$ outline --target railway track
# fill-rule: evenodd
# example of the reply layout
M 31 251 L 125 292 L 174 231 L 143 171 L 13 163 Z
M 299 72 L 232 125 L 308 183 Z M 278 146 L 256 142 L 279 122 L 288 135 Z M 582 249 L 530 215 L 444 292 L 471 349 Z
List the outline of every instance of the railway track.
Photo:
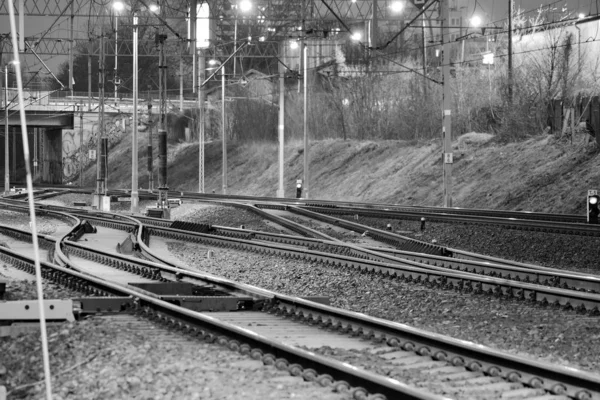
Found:
M 465 293 L 486 294 L 502 298 L 527 300 L 536 303 L 598 315 L 600 307 L 600 278 L 596 276 L 574 273 L 539 267 L 526 268 L 516 265 L 495 264 L 413 252 L 401 252 L 382 249 L 368 249 L 338 242 L 328 242 L 302 238 L 295 239 L 287 235 L 266 234 L 222 227 L 211 227 L 204 225 L 191 225 L 197 232 L 171 228 L 176 222 L 140 217 L 140 221 L 153 224 L 140 227 L 134 218 L 107 213 L 87 212 L 76 210 L 77 215 L 96 225 L 128 232 L 137 231 L 137 241 L 144 256 L 154 261 L 170 264 L 171 260 L 154 255 L 148 246 L 152 237 L 196 243 L 217 247 L 225 247 L 300 259 L 330 265 L 380 273 L 404 281 Z M 276 239 L 286 243 L 276 244 L 264 239 Z M 13 205 L 13 209 L 22 209 Z
M 572 369 L 551 367 L 438 335 L 358 314 L 216 278 L 131 258 L 119 257 L 67 241 L 62 244 L 67 257 L 78 252 L 78 256 L 146 274 L 148 270 L 160 271 L 161 278 L 192 283 L 211 281 L 221 287 L 229 286 L 252 296 L 253 311 L 240 311 L 233 313 L 218 313 L 208 316 L 179 307 L 150 295 L 53 265 L 44 264 L 45 277 L 66 276 L 62 281 L 76 280 L 78 287 L 84 290 L 89 280 L 100 286 L 98 295 L 111 294 L 118 297 L 122 307 L 210 341 L 214 341 L 262 360 L 266 364 L 271 364 L 307 379 L 341 388 L 354 387 L 354 398 L 365 398 L 367 392 L 376 393 L 392 398 L 432 399 L 441 397 L 430 392 L 449 393 L 465 398 L 493 399 L 507 394 L 515 398 L 528 398 L 532 397 L 590 399 L 599 398 L 600 381 L 596 375 L 575 373 Z M 315 347 L 314 341 L 329 337 L 343 349 L 367 348 L 379 365 L 409 375 L 426 386 L 426 392 L 407 387 L 396 380 L 360 369 L 343 362 L 302 350 L 298 346 Z M 32 270 L 32 261 L 1 248 L 3 259 L 9 258 L 21 268 Z M 296 345 L 285 344 L 275 339 L 283 339 Z
M 236 202 L 250 204 L 259 204 L 290 205 L 304 208 L 308 210 L 330 214 L 388 218 L 417 219 L 425 218 L 430 221 L 470 223 L 501 225 L 509 228 L 560 233 L 600 236 L 600 227 L 587 225 L 585 216 L 569 214 L 556 214 L 521 211 L 452 208 L 419 206 L 407 206 L 394 204 L 350 202 L 323 200 L 313 200 L 286 198 L 247 196 L 237 195 L 222 195 L 190 192 L 170 191 L 168 196 L 192 200 Z M 40 190 L 40 198 L 48 198 L 68 192 L 92 194 L 89 190 L 51 188 L 46 190 Z M 140 199 L 155 200 L 157 195 L 140 191 Z M 117 196 L 125 196 L 129 195 L 129 190 L 113 190 L 108 193 Z

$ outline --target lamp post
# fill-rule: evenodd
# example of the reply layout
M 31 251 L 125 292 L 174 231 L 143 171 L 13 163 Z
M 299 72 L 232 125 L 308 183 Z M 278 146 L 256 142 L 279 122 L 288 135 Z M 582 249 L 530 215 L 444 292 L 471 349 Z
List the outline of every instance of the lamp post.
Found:
M 133 113 L 132 144 L 132 179 L 131 202 L 131 213 L 139 213 L 138 172 L 138 94 L 138 18 L 135 12 L 133 18 L 133 107 Z
M 138 74 L 138 21 L 137 10 L 133 10 L 133 95 L 132 136 L 132 175 L 131 198 L 131 213 L 139 213 L 139 199 L 138 180 L 139 176 L 138 165 L 138 101 L 139 89 L 138 85 L 139 81 Z M 118 11 L 125 9 L 132 10 L 130 7 L 119 1 L 113 3 L 113 7 Z M 147 6 L 151 12 L 155 12 L 159 9 L 154 5 Z M 116 57 L 115 59 L 115 78 L 116 76 Z M 115 102 L 116 100 L 116 85 L 115 87 Z

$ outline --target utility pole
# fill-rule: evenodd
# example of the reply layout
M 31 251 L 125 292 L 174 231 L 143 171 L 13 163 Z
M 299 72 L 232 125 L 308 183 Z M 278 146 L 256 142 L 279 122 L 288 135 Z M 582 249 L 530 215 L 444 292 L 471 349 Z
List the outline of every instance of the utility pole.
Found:
M 71 13 L 70 18 L 70 28 L 69 35 L 70 39 L 69 48 L 69 84 L 70 94 L 73 98 L 73 68 L 74 68 L 73 63 L 74 39 L 74 3 L 76 2 L 72 2 L 70 8 Z
M 308 55 L 308 50 L 306 45 L 303 41 L 303 48 L 302 48 L 304 63 L 304 69 L 303 73 L 304 79 L 304 144 L 304 198 L 309 199 L 309 142 L 308 137 L 309 133 L 308 128 Z
M 449 0 L 441 0 L 440 3 L 442 22 L 442 42 L 443 52 L 442 56 L 443 84 L 443 187 L 444 207 L 452 207 L 452 165 L 453 159 L 451 137 L 451 130 L 452 92 L 450 82 L 451 77 L 450 73 L 451 63 L 451 50 L 449 26 Z
M 154 124 L 152 118 L 152 100 L 150 90 L 148 90 L 148 102 L 147 106 L 148 110 L 148 121 L 149 125 L 148 134 L 147 157 L 147 168 L 149 183 L 149 192 L 152 192 L 154 190 L 153 169 L 153 154 L 152 137 L 154 129 Z
M 92 112 L 92 57 L 91 57 L 93 50 L 93 48 L 91 39 L 90 39 L 88 47 L 88 112 Z
M 79 174 L 80 172 L 79 187 L 82 188 L 83 186 L 83 163 L 84 165 L 83 149 L 83 105 L 77 105 L 78 110 L 80 113 L 80 144 L 79 167 Z M 36 151 L 35 163 L 37 164 L 37 153 Z
M 425 12 L 423 12 L 422 17 L 422 45 L 423 49 L 422 53 L 423 75 L 425 76 L 423 79 L 423 90 L 424 96 L 426 99 L 427 95 L 427 88 L 428 84 L 426 76 L 427 76 L 427 52 L 426 40 L 425 17 Z
M 278 114 L 279 121 L 278 125 L 279 147 L 279 188 L 277 193 L 277 197 L 283 198 L 285 197 L 284 182 L 284 150 L 285 116 L 284 108 L 285 104 L 285 71 L 283 66 L 279 63 L 279 116 Z
M 226 89 L 225 84 L 225 65 L 221 65 L 222 91 L 222 111 L 221 109 L 222 119 L 221 123 L 222 125 L 222 137 L 223 155 L 222 164 L 223 162 L 222 171 L 222 194 L 227 194 L 227 144 L 226 129 L 225 106 L 225 93 Z
M 164 52 L 164 41 L 168 38 L 166 34 L 158 34 L 159 56 L 159 93 L 160 97 L 159 106 L 158 153 L 159 162 L 158 169 L 158 189 L 159 193 L 157 206 L 162 210 L 162 217 L 168 219 L 170 216 L 168 197 L 167 174 L 167 139 L 166 122 L 167 106 L 166 91 L 167 67 Z
M 5 194 L 9 194 L 10 190 L 10 183 L 9 160 L 9 139 L 8 102 L 8 62 L 5 66 L 5 83 L 4 98 L 5 120 L 4 132 L 5 136 L 5 178 L 4 180 Z
M 305 39 L 303 38 L 301 42 L 300 52 L 301 66 L 303 66 L 304 93 L 303 116 L 303 137 L 304 153 L 303 157 L 304 165 L 304 170 L 303 172 L 304 178 L 303 182 L 304 186 L 304 196 L 307 200 L 309 197 L 309 158 L 308 123 L 308 58 L 307 56 L 308 52 Z M 305 18 L 306 14 L 306 0 L 303 0 L 302 5 L 302 32 L 306 32 Z M 300 88 L 300 80 L 299 82 L 299 90 Z
M 205 89 L 202 84 L 205 79 L 205 73 L 206 63 L 204 49 L 198 49 L 198 60 L 197 64 L 198 68 L 198 106 L 199 114 L 198 121 L 199 151 L 199 193 L 205 193 L 205 173 L 204 169 L 205 163 Z
M 180 51 L 179 74 L 180 96 L 180 112 L 183 113 L 184 104 L 183 77 L 183 61 L 184 43 L 180 41 Z
M 34 141 L 34 158 L 33 162 L 34 168 L 34 176 L 37 176 L 38 172 L 38 143 L 39 129 L 41 128 L 35 128 L 33 129 Z
M 100 38 L 99 65 L 98 91 L 99 103 L 98 123 L 97 146 L 96 156 L 97 162 L 97 175 L 96 194 L 98 197 L 98 209 L 103 211 L 103 204 L 102 204 L 104 192 L 104 178 L 105 168 L 103 162 L 102 151 L 103 149 L 102 140 L 104 136 L 104 71 L 105 67 L 104 62 L 104 31 Z
M 138 76 L 138 18 L 134 11 L 133 20 L 133 118 L 132 122 L 133 126 L 132 133 L 132 179 L 131 202 L 130 212 L 135 214 L 139 212 L 139 203 L 138 180 L 139 176 L 138 165 L 138 97 L 139 89 L 138 85 L 139 81 Z M 115 96 L 117 95 L 116 76 L 117 71 L 116 66 L 116 53 L 115 56 Z
M 17 134 L 16 127 L 13 127 L 12 132 L 13 139 L 12 142 L 13 157 L 12 158 L 12 175 L 14 181 L 16 177 L 16 140 Z
M 508 91 L 509 103 L 513 104 L 512 103 L 513 99 L 513 75 L 512 42 L 513 20 L 513 0 L 509 0 L 508 3 L 508 67 L 507 75 L 508 81 Z
M 378 24 L 377 5 L 378 1 L 376 0 L 372 0 L 372 13 L 371 18 L 370 41 L 370 47 L 373 48 L 377 48 L 378 44 Z

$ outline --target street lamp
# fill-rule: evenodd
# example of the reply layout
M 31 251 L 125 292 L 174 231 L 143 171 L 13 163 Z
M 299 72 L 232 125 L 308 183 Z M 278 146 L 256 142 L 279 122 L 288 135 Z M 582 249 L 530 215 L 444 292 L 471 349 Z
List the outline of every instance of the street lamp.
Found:
M 221 74 L 222 94 L 222 106 L 221 110 L 222 116 L 221 124 L 222 136 L 222 150 L 223 154 L 222 159 L 222 194 L 227 194 L 227 147 L 225 119 L 225 65 L 219 61 L 214 59 L 209 61 L 209 65 L 214 66 L 220 66 Z
M 138 21 L 137 10 L 133 10 L 133 91 L 132 146 L 132 178 L 131 201 L 131 213 L 139 213 L 138 173 L 138 94 L 139 90 L 138 85 Z M 131 11 L 131 7 L 117 0 L 113 5 L 116 11 L 121 11 L 127 9 Z M 154 4 L 147 8 L 155 13 L 158 9 Z M 115 55 L 115 83 L 116 81 L 116 53 Z M 116 84 L 115 86 L 115 102 L 116 100 Z

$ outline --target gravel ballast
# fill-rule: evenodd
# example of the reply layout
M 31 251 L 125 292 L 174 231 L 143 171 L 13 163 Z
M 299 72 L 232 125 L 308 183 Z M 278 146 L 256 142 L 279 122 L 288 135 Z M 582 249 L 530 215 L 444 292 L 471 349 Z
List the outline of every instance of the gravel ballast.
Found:
M 330 296 L 333 306 L 399 322 L 419 328 L 488 346 L 538 360 L 600 373 L 600 348 L 594 344 L 600 339 L 599 317 L 592 317 L 518 301 L 499 299 L 483 295 L 462 294 L 451 291 L 443 291 L 367 273 L 242 251 L 214 248 L 211 259 L 206 257 L 206 246 L 171 241 L 168 249 L 191 268 L 287 294 L 299 296 Z M 447 246 L 543 265 L 575 270 L 593 270 L 593 263 L 578 258 L 574 266 L 566 257 L 578 255 L 581 250 L 577 242 L 591 239 L 578 236 L 567 240 L 563 235 L 524 232 L 495 227 L 476 225 L 471 226 L 427 223 L 426 231 L 420 232 L 420 222 L 403 221 L 398 229 L 404 235 Z M 256 215 L 232 208 L 197 204 L 186 204 L 172 210 L 172 219 L 183 219 L 195 222 L 262 230 L 277 229 L 256 219 Z M 364 362 L 364 368 L 373 368 L 368 354 L 349 354 L 334 351 L 340 360 Z M 527 253 L 540 239 L 540 235 L 548 235 L 543 240 L 544 245 L 531 254 Z M 518 244 L 513 243 L 511 237 L 517 234 Z M 331 353 L 330 349 L 318 349 L 323 353 Z
M 286 399 L 305 400 L 317 399 L 332 400 L 350 400 L 350 394 L 332 392 L 332 388 L 324 388 L 271 366 L 215 344 L 208 344 L 165 329 L 159 325 L 132 317 L 92 318 L 73 324 L 65 323 L 59 326 L 50 326 L 48 331 L 54 400 L 115 399 L 157 400 L 178 399 L 198 400 L 203 399 L 236 400 Z M 44 390 L 39 329 L 13 338 L 0 338 L 0 386 L 6 386 L 10 399 L 38 399 L 43 397 Z

